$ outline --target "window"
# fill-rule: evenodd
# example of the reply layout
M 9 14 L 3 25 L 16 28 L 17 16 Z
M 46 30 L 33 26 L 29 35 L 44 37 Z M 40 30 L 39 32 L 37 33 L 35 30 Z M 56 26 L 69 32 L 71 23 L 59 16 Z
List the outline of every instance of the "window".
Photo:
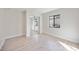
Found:
M 56 14 L 58 15 L 49 16 L 49 27 L 52 28 L 60 28 L 60 14 Z

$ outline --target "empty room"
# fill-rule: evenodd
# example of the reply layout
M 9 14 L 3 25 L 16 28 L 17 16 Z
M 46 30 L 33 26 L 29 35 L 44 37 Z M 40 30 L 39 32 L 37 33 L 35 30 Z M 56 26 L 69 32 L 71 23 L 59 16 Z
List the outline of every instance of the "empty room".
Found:
M 79 8 L 0 8 L 0 51 L 74 51 L 79 50 Z

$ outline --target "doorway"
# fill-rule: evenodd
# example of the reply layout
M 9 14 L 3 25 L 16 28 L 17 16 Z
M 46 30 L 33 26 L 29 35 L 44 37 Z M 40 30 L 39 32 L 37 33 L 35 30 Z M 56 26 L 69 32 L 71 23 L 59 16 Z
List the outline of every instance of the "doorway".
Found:
M 40 17 L 38 16 L 32 16 L 31 19 L 31 35 L 40 34 Z

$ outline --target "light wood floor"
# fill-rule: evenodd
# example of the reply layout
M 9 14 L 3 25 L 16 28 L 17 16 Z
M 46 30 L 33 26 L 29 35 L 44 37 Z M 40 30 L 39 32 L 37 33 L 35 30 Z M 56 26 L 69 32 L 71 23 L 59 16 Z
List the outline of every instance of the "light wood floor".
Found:
M 65 45 L 68 46 L 68 48 L 71 48 L 72 50 L 75 50 L 75 49 L 78 50 L 79 47 L 79 44 L 76 44 L 68 41 L 66 41 L 59 38 L 53 37 L 53 36 L 52 37 L 47 35 L 36 35 L 36 36 L 33 36 L 29 38 L 28 37 L 26 38 L 26 36 L 20 36 L 21 37 L 11 38 L 11 39 L 7 39 L 2 49 L 2 51 L 68 51 L 68 49 L 65 47 Z M 74 47 L 74 48 L 71 47 Z M 74 49 L 74 48 L 76 48 Z
M 6 40 L 4 46 L 3 45 L 2 50 L 14 50 L 18 48 L 23 47 L 26 43 L 26 36 L 19 36 L 21 37 L 17 37 L 9 39 Z

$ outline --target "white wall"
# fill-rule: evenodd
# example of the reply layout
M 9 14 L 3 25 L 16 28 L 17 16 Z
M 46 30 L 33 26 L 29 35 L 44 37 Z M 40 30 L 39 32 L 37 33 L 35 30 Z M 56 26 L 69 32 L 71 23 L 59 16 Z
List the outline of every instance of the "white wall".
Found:
M 27 27 L 26 25 L 27 30 L 26 28 L 27 34 L 25 35 L 30 36 L 31 32 L 30 33 L 31 22 L 30 24 L 31 20 L 30 22 L 30 16 L 40 16 L 40 33 L 44 32 L 43 31 L 42 23 L 43 25 L 42 21 L 43 23 L 42 17 L 42 13 L 48 12 L 52 10 L 59 9 L 57 8 L 27 8 L 27 12 L 26 19 L 27 19 L 26 23 Z
M 22 13 L 21 25 L 22 29 L 21 27 L 22 30 L 22 34 L 23 32 L 26 36 L 26 13 L 25 9 Z
M 77 8 L 68 8 L 64 9 L 65 8 L 61 9 L 58 9 L 53 11 L 47 12 L 49 13 L 44 13 L 43 16 L 43 32 L 48 34 L 62 38 L 73 42 L 79 43 L 79 9 Z M 61 14 L 60 17 L 61 17 L 60 20 L 60 26 L 62 27 L 58 28 L 49 28 L 48 21 L 49 23 L 48 19 L 49 21 L 49 16 L 53 15 L 57 15 L 55 14 Z
M 24 23 L 22 23 L 26 20 L 23 19 L 23 13 L 22 12 L 10 9 L 0 9 L 0 40 L 1 40 L 11 37 L 21 35 L 25 33 L 23 32 L 25 32 L 23 27 L 24 25 Z

